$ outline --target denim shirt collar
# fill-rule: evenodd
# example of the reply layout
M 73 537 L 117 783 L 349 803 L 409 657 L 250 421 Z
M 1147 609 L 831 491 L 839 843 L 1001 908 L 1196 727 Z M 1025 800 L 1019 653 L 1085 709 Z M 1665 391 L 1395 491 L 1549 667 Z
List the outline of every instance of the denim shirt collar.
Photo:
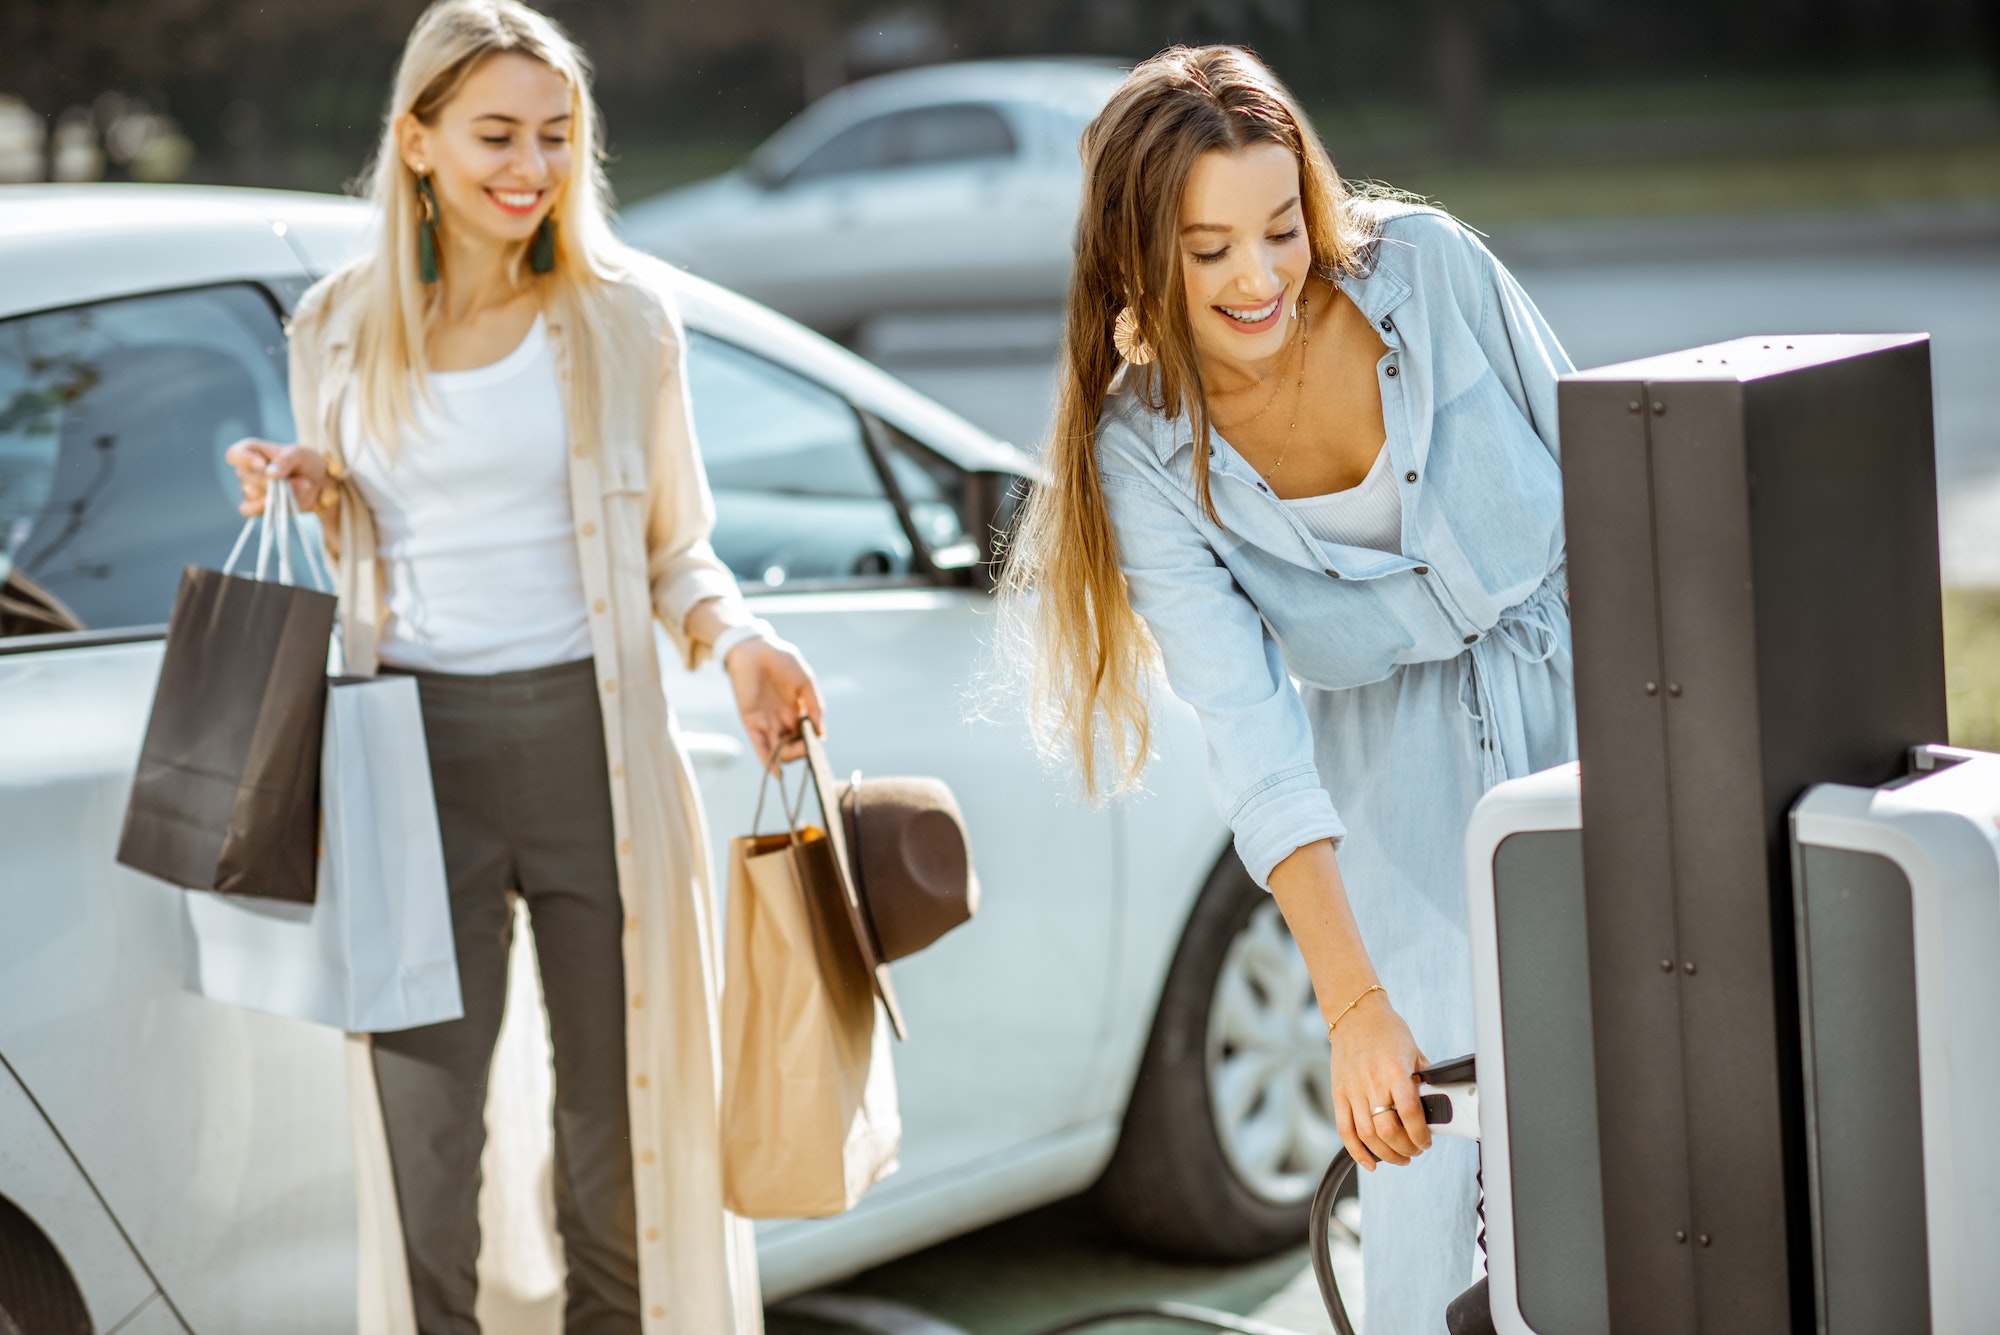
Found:
M 1368 579 L 1412 567 L 1416 562 L 1399 553 L 1327 543 L 1315 538 L 1228 441 L 1218 433 L 1212 436 L 1207 469 L 1213 479 L 1231 479 L 1267 496 L 1276 524 L 1259 526 L 1267 550 L 1300 567 L 1354 579 Z M 1389 315 L 1411 295 L 1414 287 L 1395 261 L 1401 256 L 1383 252 L 1392 242 L 1379 238 L 1369 244 L 1352 270 L 1339 276 L 1338 285 L 1376 329 L 1393 356 L 1401 353 L 1402 341 Z M 1161 464 L 1168 467 L 1177 455 L 1193 448 L 1192 423 L 1185 413 L 1171 420 L 1156 412 L 1139 414 L 1143 432 Z M 1393 453 L 1398 433 L 1385 405 L 1386 449 Z M 1113 392 L 1121 388 L 1129 367 L 1122 370 Z M 1419 454 L 1426 442 L 1411 443 Z M 1407 465 L 1397 458 L 1398 469 Z

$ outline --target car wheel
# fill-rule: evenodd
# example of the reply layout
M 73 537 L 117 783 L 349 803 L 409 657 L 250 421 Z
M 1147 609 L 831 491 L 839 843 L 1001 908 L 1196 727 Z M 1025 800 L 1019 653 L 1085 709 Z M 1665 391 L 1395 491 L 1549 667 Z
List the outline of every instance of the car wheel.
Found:
M 1265 1255 L 1304 1239 L 1312 1194 L 1339 1145 L 1328 1090 L 1330 1051 L 1308 974 L 1274 900 L 1254 883 L 1232 852 L 1219 865 L 1195 906 L 1169 973 L 1116 1151 L 1098 1191 L 1111 1219 L 1133 1240 L 1193 1258 L 1239 1260 Z
M 92 1327 L 87 1308 L 61 1256 L 36 1225 L 12 1203 L 0 1197 L 0 1335 L 91 1335 Z

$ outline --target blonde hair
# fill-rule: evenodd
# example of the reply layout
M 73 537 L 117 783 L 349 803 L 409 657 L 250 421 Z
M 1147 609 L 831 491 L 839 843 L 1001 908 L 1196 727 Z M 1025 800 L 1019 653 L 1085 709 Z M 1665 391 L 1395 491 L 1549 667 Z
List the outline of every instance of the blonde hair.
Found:
M 1188 320 L 1179 241 L 1181 196 L 1197 159 L 1209 151 L 1237 152 L 1261 143 L 1282 144 L 1298 158 L 1303 216 L 1315 271 L 1329 277 L 1351 270 L 1371 234 L 1304 113 L 1274 73 L 1240 47 L 1172 48 L 1137 66 L 1083 133 L 1084 192 L 1077 229 L 1053 432 L 1044 455 L 1047 476 L 1026 504 L 1001 580 L 1004 650 L 1027 665 L 1030 719 L 1043 755 L 1073 759 L 1089 797 L 1120 790 L 1136 785 L 1150 752 L 1150 692 L 1159 665 L 1157 647 L 1130 603 L 1098 470 L 1096 439 L 1103 403 L 1122 362 L 1113 340 L 1115 321 L 1128 306 L 1155 360 L 1126 370 L 1149 406 L 1173 419 L 1185 412 L 1193 424 L 1192 482 L 1199 507 L 1216 520 L 1208 484 L 1210 426 L 1201 372 Z
M 585 314 L 565 324 L 573 384 L 594 387 L 602 359 L 593 336 L 598 322 L 586 317 L 596 297 L 624 268 L 624 248 L 614 239 L 606 217 L 609 194 L 602 167 L 601 121 L 591 96 L 589 63 L 581 51 L 553 21 L 515 0 L 437 0 L 419 16 L 401 54 L 374 161 L 363 177 L 381 227 L 376 250 L 352 266 L 345 289 L 361 305 L 354 353 L 359 416 L 363 431 L 387 451 L 415 419 L 415 394 L 427 394 L 426 338 L 443 285 L 421 282 L 418 234 L 423 215 L 416 174 L 402 158 L 397 131 L 406 116 L 428 126 L 486 60 L 509 51 L 536 59 L 561 76 L 571 92 L 571 174 L 551 205 L 556 260 L 549 274 L 531 274 L 524 264 L 526 245 L 515 259 L 515 277 L 539 285 L 544 309 Z M 593 442 L 601 409 L 597 394 L 585 392 L 571 409 Z

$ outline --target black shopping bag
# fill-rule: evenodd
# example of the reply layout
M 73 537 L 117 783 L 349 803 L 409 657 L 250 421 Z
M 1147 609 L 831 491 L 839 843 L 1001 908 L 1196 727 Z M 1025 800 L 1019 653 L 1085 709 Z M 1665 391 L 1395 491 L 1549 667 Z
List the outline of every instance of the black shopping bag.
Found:
M 171 618 L 159 680 L 117 854 L 118 862 L 184 887 L 302 902 L 315 899 L 318 828 L 318 794 L 329 644 L 337 599 L 314 590 L 191 567 L 183 575 Z

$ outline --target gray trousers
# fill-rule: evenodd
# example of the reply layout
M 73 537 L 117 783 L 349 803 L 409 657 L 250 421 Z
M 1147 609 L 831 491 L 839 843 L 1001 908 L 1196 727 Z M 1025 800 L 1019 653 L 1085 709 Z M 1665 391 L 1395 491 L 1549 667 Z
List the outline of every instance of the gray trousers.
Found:
M 448 880 L 465 1014 L 459 1020 L 374 1036 L 373 1051 L 421 1335 L 479 1335 L 474 1312 L 480 1235 L 477 1212 L 488 1076 L 502 1020 L 512 930 L 511 896 L 524 897 L 530 913 L 554 1056 L 554 1180 L 557 1223 L 568 1263 L 565 1335 L 637 1335 L 640 1329 L 635 1211 L 626 1084 L 621 909 L 603 732 L 593 664 L 588 661 L 484 677 L 417 672 Z

